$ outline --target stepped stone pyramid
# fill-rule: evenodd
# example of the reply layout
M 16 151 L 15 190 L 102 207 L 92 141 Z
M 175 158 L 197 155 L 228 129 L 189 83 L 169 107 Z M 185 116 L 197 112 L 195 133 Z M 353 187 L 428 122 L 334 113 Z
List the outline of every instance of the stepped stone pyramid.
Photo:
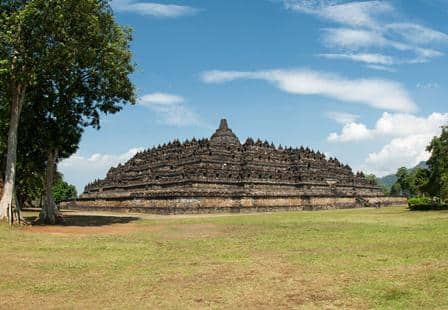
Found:
M 226 120 L 222 119 L 218 128 L 210 139 L 192 139 L 182 143 L 177 140 L 138 153 L 126 163 L 111 168 L 104 179 L 95 181 L 87 185 L 79 200 L 63 203 L 63 208 L 86 208 L 94 210 L 120 210 L 166 214 L 181 213 L 241 212 L 341 208 L 388 205 L 406 203 L 402 197 L 385 197 L 380 188 L 367 180 L 362 173 L 353 173 L 351 168 L 334 158 L 327 159 L 323 153 L 305 148 L 278 147 L 266 141 L 248 139 L 242 144 L 238 138 L 229 127 Z

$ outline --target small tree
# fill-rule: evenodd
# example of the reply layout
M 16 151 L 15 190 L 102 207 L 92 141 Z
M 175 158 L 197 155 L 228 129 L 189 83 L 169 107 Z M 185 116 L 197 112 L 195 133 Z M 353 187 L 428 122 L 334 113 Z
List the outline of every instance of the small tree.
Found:
M 428 191 L 429 177 L 430 173 L 428 169 L 420 168 L 411 169 L 409 170 L 404 167 L 400 167 L 396 173 L 397 179 L 396 183 L 392 186 L 391 190 L 391 194 L 396 195 L 401 194 L 407 197 L 411 197 L 425 195 L 429 192 Z
M 62 179 L 56 181 L 54 186 L 52 190 L 55 203 L 57 204 L 63 201 L 74 199 L 77 197 L 77 193 L 76 189 L 74 185 L 69 184 Z
M 406 167 L 400 167 L 397 171 L 396 175 L 397 179 L 396 184 L 397 182 L 400 186 L 401 194 L 407 197 L 411 196 L 412 187 L 411 184 L 410 176 Z
M 390 195 L 395 196 L 397 196 L 402 194 L 402 190 L 400 184 L 397 182 L 393 184 L 390 191 Z
M 417 168 L 413 172 L 413 186 L 415 190 L 414 194 L 420 196 L 424 196 L 428 191 L 429 179 L 430 173 L 429 169 Z

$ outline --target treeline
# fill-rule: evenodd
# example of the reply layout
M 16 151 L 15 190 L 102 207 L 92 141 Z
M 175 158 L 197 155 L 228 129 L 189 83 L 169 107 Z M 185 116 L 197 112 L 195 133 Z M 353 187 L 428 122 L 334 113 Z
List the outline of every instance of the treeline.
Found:
M 53 223 L 62 220 L 55 203 L 64 195 L 74 195 L 73 188 L 58 180 L 57 163 L 75 153 L 79 145 L 84 128 L 89 126 L 100 129 L 100 120 L 104 115 L 117 112 L 126 104 L 135 102 L 134 87 L 129 77 L 134 70 L 130 48 L 131 30 L 116 23 L 108 0 L 0 0 L 0 166 L 4 183 L 0 209 L 0 219 L 20 219 L 20 205 L 43 195 L 39 220 L 44 223 Z

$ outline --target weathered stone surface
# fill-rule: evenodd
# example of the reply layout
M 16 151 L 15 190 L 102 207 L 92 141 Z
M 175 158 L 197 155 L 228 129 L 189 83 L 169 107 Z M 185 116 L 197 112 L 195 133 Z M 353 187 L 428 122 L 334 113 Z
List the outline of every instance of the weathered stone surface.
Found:
M 191 140 L 181 143 L 177 140 L 139 153 L 126 163 L 110 169 L 105 179 L 95 181 L 87 185 L 79 201 L 62 203 L 62 207 L 73 208 L 107 209 L 162 213 L 237 212 L 287 210 L 318 209 L 367 206 L 372 205 L 404 204 L 405 200 L 400 197 L 385 197 L 379 187 L 369 182 L 362 173 L 354 174 L 348 165 L 344 165 L 334 158 L 326 159 L 322 153 L 305 148 L 290 148 L 276 147 L 272 144 L 249 138 L 242 144 L 223 118 L 219 127 L 210 139 Z

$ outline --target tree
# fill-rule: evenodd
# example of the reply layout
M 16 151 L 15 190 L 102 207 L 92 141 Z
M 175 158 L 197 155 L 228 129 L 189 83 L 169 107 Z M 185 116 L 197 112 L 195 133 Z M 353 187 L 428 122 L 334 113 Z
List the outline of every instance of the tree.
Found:
M 428 193 L 429 174 L 430 174 L 429 170 L 427 169 L 416 167 L 418 168 L 408 170 L 404 167 L 400 167 L 396 173 L 397 179 L 396 183 L 392 186 L 391 190 L 391 194 L 396 195 L 402 194 L 407 197 L 411 197 L 425 195 Z
M 52 190 L 55 203 L 59 203 L 62 201 L 71 200 L 69 199 L 74 199 L 77 197 L 77 193 L 76 189 L 74 185 L 69 184 L 62 179 L 57 180 L 54 185 Z
M 125 103 L 135 101 L 134 88 L 129 79 L 129 75 L 134 69 L 131 63 L 131 53 L 129 49 L 130 36 L 129 31 L 118 26 L 111 16 L 111 12 L 104 1 L 100 5 L 92 7 L 85 14 L 85 8 L 81 7 L 78 13 L 72 10 L 71 15 L 76 15 L 77 19 L 71 18 L 71 27 L 82 33 L 83 29 L 88 28 L 93 31 L 78 43 L 78 53 L 73 53 L 70 59 L 64 60 L 72 65 L 61 70 L 57 67 L 44 72 L 38 80 L 43 81 L 44 87 L 38 87 L 36 101 L 43 102 L 45 119 L 44 123 L 48 137 L 46 146 L 48 157 L 47 162 L 46 185 L 44 205 L 40 214 L 40 222 L 53 223 L 60 217 L 52 196 L 53 176 L 58 160 L 69 156 L 76 151 L 83 128 L 87 126 L 100 127 L 100 115 L 118 112 Z M 97 18 L 92 22 L 90 18 L 92 14 Z M 72 0 L 67 2 L 78 3 L 78 1 Z
M 402 190 L 400 184 L 397 182 L 393 184 L 391 188 L 390 193 L 393 196 L 397 196 L 402 194 Z
M 413 172 L 413 180 L 414 194 L 418 196 L 425 196 L 426 193 L 428 193 L 428 189 L 430 172 L 428 169 L 418 168 L 416 168 Z
M 404 196 L 409 197 L 411 194 L 411 185 L 410 176 L 406 167 L 400 167 L 397 171 L 396 175 L 397 179 L 396 184 L 397 182 L 400 186 L 401 194 L 406 195 Z
M 33 124 L 39 124 L 39 129 L 36 134 L 35 140 L 40 146 L 40 152 L 45 159 L 43 161 L 45 164 L 43 188 L 44 197 L 39 219 L 40 223 L 54 223 L 58 221 L 62 221 L 62 217 L 57 208 L 53 195 L 53 189 L 56 179 L 57 181 L 56 165 L 59 158 L 67 158 L 77 150 L 81 137 L 82 131 L 82 127 L 78 125 L 79 117 L 75 117 L 72 113 L 74 111 L 68 110 L 67 103 L 56 101 L 57 105 L 57 113 L 52 113 L 52 108 L 56 108 L 49 104 L 55 99 L 42 100 L 45 98 L 53 98 L 51 95 L 53 88 L 40 87 L 34 92 L 30 92 L 33 96 L 34 102 L 33 106 L 34 110 L 34 114 Z
M 17 162 L 16 167 L 17 173 L 15 191 L 17 197 L 16 208 L 19 209 L 26 204 L 30 205 L 33 200 L 41 199 L 43 192 L 43 185 L 45 173 L 45 154 L 42 150 L 42 144 L 39 132 L 41 131 L 40 124 L 34 120 L 36 117 L 32 112 L 32 105 L 25 105 L 23 109 L 21 124 L 18 131 Z
M 9 99 L 9 107 L 10 113 L 7 146 L 7 151 L 4 180 L 4 185 L 2 198 L 0 204 L 0 219 L 8 218 L 12 221 L 12 203 L 14 192 L 16 172 L 17 148 L 17 137 L 20 115 L 25 97 L 27 88 L 33 81 L 34 74 L 40 66 L 47 65 L 48 59 L 45 58 L 43 51 L 45 45 L 42 31 L 42 27 L 45 23 L 43 19 L 33 21 L 32 16 L 36 9 L 28 1 L 0 0 L 0 71 L 2 82 L 8 90 L 4 96 Z
M 31 105 L 25 105 L 23 109 L 21 124 L 18 131 L 17 159 L 16 170 L 17 180 L 15 188 L 16 199 L 14 207 L 19 210 L 22 205 L 26 204 L 30 205 L 32 201 L 38 199 L 42 196 L 46 157 L 42 150 L 38 133 L 40 128 L 40 124 L 34 121 L 35 115 L 30 111 Z M 6 163 L 7 138 L 8 130 L 8 119 L 9 109 L 6 98 L 0 94 L 0 170 L 3 180 L 3 174 Z
M 46 163 L 45 186 L 46 198 L 39 220 L 53 224 L 57 218 L 57 212 L 52 195 L 53 177 L 57 161 L 70 155 L 76 150 L 83 127 L 87 126 L 100 127 L 100 114 L 114 113 L 120 110 L 123 104 L 135 101 L 134 88 L 128 77 L 133 71 L 129 42 L 131 38 L 129 29 L 121 28 L 114 19 L 107 0 L 50 0 L 8 1 L 0 0 L 0 32 L 0 61 L 3 79 L 11 85 L 9 94 L 11 111 L 9 126 L 4 192 L 0 206 L 0 218 L 6 218 L 11 205 L 15 182 L 17 139 L 17 129 L 22 107 L 25 102 L 31 105 L 36 112 L 37 120 L 42 122 L 41 131 L 47 156 Z
M 429 177 L 428 188 L 430 193 L 435 196 L 438 196 L 443 199 L 448 199 L 448 126 L 442 127 L 442 134 L 438 137 L 434 137 L 426 149 L 432 154 L 427 162 L 429 169 Z

